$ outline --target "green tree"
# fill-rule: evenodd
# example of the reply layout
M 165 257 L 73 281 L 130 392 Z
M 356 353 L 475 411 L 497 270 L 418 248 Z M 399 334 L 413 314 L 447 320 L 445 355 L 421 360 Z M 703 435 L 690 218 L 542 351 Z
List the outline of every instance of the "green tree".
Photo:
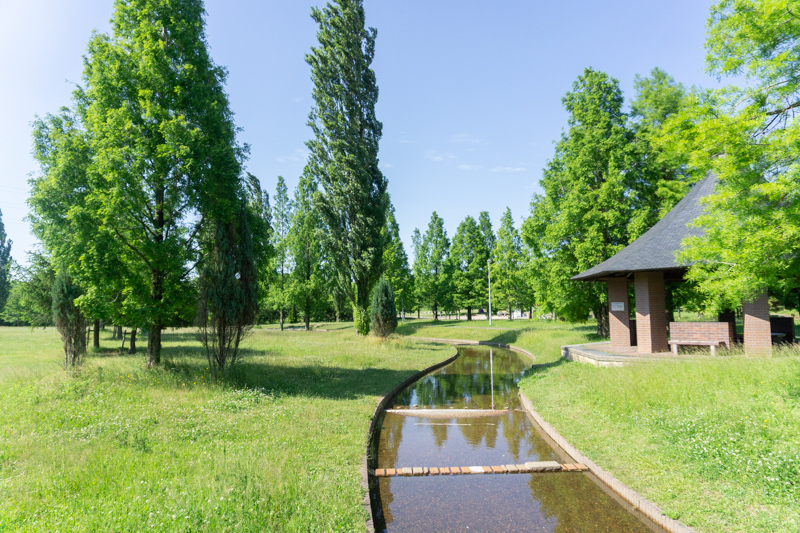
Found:
M 5 322 L 16 325 L 24 324 L 33 327 L 45 327 L 53 325 L 53 314 L 52 291 L 55 280 L 55 273 L 47 256 L 40 252 L 28 252 L 28 263 L 26 267 L 22 267 L 15 262 L 11 270 L 11 290 L 2 317 Z
M 679 115 L 688 103 L 688 95 L 685 87 L 660 68 L 654 68 L 648 77 L 636 76 L 634 80 L 635 95 L 631 105 L 631 119 L 634 136 L 633 158 L 635 165 L 634 170 L 640 174 L 638 182 L 644 184 L 640 205 L 631 224 L 631 239 L 637 238 L 668 212 L 681 200 L 697 177 L 687 168 L 688 154 L 684 151 L 666 150 L 660 141 L 667 121 Z
M 380 337 L 386 337 L 395 331 L 397 324 L 397 316 L 394 293 L 390 284 L 383 276 L 374 287 L 371 300 L 371 321 L 374 333 Z
M 2 313 L 10 293 L 10 273 L 12 262 L 13 261 L 10 254 L 12 244 L 11 240 L 7 238 L 2 218 L 2 211 L 0 211 L 0 313 Z
M 79 308 L 75 305 L 75 301 L 80 295 L 81 291 L 66 272 L 62 270 L 56 274 L 52 290 L 52 310 L 54 323 L 61 336 L 65 354 L 65 369 L 73 368 L 79 364 L 81 357 L 86 353 L 86 337 L 85 332 L 87 323 Z
M 369 300 L 372 287 L 380 275 L 383 250 L 381 232 L 385 225 L 388 198 L 386 194 L 387 182 L 378 167 L 378 151 L 382 128 L 374 113 L 378 92 L 374 71 L 370 67 L 374 56 L 376 29 L 365 29 L 365 18 L 362 0 L 337 0 L 321 9 L 312 8 L 312 18 L 319 26 L 317 37 L 319 44 L 305 57 L 311 68 L 314 104 L 309 116 L 309 124 L 315 137 L 307 143 L 310 153 L 305 171 L 320 184 L 317 204 L 326 224 L 328 234 L 327 245 L 333 264 L 350 279 L 355 288 L 348 295 L 353 305 L 357 331 L 361 334 L 369 333 Z
M 248 205 L 243 201 L 237 218 L 227 221 L 216 219 L 213 229 L 213 241 L 208 246 L 210 252 L 206 254 L 200 276 L 200 297 L 198 303 L 198 322 L 200 339 L 205 348 L 210 369 L 215 376 L 229 371 L 235 365 L 240 353 L 239 349 L 242 341 L 250 331 L 256 320 L 258 297 L 258 279 Z
M 496 240 L 490 216 L 486 210 L 480 213 L 478 222 L 480 230 L 486 250 L 487 256 L 483 259 L 488 260 L 493 252 Z M 487 280 L 486 285 L 485 296 L 481 303 L 481 305 L 485 306 L 488 313 L 488 264 L 485 272 Z
M 450 290 L 451 275 L 448 259 L 450 244 L 444 225 L 443 219 L 434 211 L 424 236 L 420 237 L 419 231 L 415 228 L 414 239 L 415 257 L 414 272 L 420 303 L 430 308 L 433 314 L 434 320 L 438 320 L 440 308 L 446 306 Z
M 262 189 L 260 182 L 257 177 L 248 172 L 244 181 L 246 196 L 248 222 L 252 235 L 254 262 L 256 266 L 257 276 L 258 300 L 259 313 L 268 306 L 267 296 L 274 277 L 272 270 L 274 256 L 272 222 L 272 213 L 268 192 Z
M 498 230 L 496 243 L 492 256 L 492 279 L 493 299 L 498 305 L 507 308 L 510 321 L 512 317 L 513 309 L 522 303 L 523 293 L 522 283 L 523 265 L 522 244 L 519 233 L 514 226 L 513 219 L 510 209 L 508 207 L 501 218 L 501 224 Z
M 472 309 L 481 306 L 486 300 L 488 292 L 488 277 L 487 273 L 489 253 L 486 237 L 473 217 L 467 216 L 459 225 L 453 239 L 449 257 L 452 267 L 452 293 L 457 309 L 467 309 L 467 320 L 472 320 Z M 489 221 L 489 232 L 491 232 L 491 226 Z
M 288 193 L 288 189 L 282 176 L 279 176 L 276 188 L 275 203 L 273 210 L 273 221 L 272 244 L 274 251 L 274 269 L 277 278 L 269 293 L 269 305 L 274 309 L 278 310 L 280 327 L 283 331 L 285 319 L 285 313 L 290 305 L 290 300 L 288 284 L 288 277 L 292 269 L 291 258 L 288 239 L 291 228 L 294 208 Z
M 568 129 L 557 144 L 555 154 L 544 170 L 540 184 L 545 194 L 534 196 L 531 206 L 531 215 L 523 224 L 523 236 L 535 257 L 539 258 L 535 283 L 537 301 L 570 320 L 586 320 L 591 309 L 597 319 L 597 331 L 600 336 L 608 336 L 606 289 L 603 284 L 571 282 L 569 278 L 609 258 L 629 243 L 631 219 L 641 199 L 651 197 L 638 185 L 632 185 L 638 174 L 631 171 L 630 147 L 633 136 L 622 110 L 623 97 L 617 81 L 604 73 L 587 68 L 562 100 L 569 114 Z
M 400 310 L 414 309 L 414 282 L 408 260 L 399 232 L 399 225 L 396 220 L 394 207 L 390 202 L 386 225 L 383 233 L 385 242 L 383 252 L 383 276 L 392 288 L 395 300 L 400 303 Z
M 136 277 L 147 279 L 147 297 L 136 296 L 136 304 L 148 328 L 148 366 L 160 364 L 162 328 L 176 321 L 191 297 L 190 276 L 203 254 L 198 240 L 204 224 L 213 227 L 231 223 L 238 215 L 242 193 L 240 174 L 246 150 L 237 144 L 235 128 L 224 87 L 226 71 L 213 63 L 207 48 L 202 0 L 132 0 L 115 4 L 111 35 L 95 34 L 89 45 L 83 80 L 86 89 L 75 94 L 91 141 L 92 161 L 88 173 L 90 183 L 86 203 L 99 223 L 116 237 L 118 257 Z M 138 284 L 125 281 L 125 289 L 139 290 Z
M 310 321 L 313 315 L 327 303 L 327 298 L 324 298 L 326 284 L 323 270 L 324 260 L 324 252 L 322 244 L 324 229 L 321 219 L 314 203 L 314 196 L 318 188 L 309 175 L 302 175 L 295 192 L 293 218 L 288 240 L 293 266 L 289 291 L 292 304 L 299 310 L 303 317 L 306 330 L 310 330 Z
M 732 307 L 770 287 L 784 294 L 800 286 L 800 202 L 797 193 L 800 188 L 800 124 L 794 115 L 800 106 L 800 8 L 795 0 L 719 0 L 711 8 L 706 46 L 708 71 L 720 77 L 733 75 L 748 81 L 741 87 L 733 86 L 696 95 L 691 106 L 668 123 L 667 146 L 691 149 L 690 166 L 698 172 L 713 171 L 719 180 L 716 192 L 706 201 L 707 213 L 696 222 L 705 229 L 705 236 L 687 241 L 682 259 L 694 262 L 688 275 L 706 296 L 708 308 Z

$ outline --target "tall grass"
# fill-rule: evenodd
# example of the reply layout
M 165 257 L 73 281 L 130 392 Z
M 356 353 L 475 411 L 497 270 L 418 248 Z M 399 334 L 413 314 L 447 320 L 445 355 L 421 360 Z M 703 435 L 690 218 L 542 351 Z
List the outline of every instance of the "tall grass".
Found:
M 0 327 L 0 498 L 0 531 L 362 531 L 367 516 L 363 508 L 359 474 L 369 420 L 378 399 L 412 372 L 452 355 L 452 347 L 413 343 L 397 338 L 383 342 L 369 338 L 357 338 L 351 330 L 328 333 L 255 330 L 242 365 L 225 381 L 213 382 L 203 354 L 191 331 L 165 333 L 164 365 L 157 369 L 145 369 L 143 354 L 121 356 L 115 347 L 92 353 L 79 373 L 67 373 L 59 368 L 60 348 L 56 332 Z M 104 346 L 116 346 L 105 336 Z
M 778 349 L 773 358 L 747 358 L 740 355 L 686 361 L 639 364 L 618 368 L 601 368 L 575 363 L 555 364 L 522 381 L 521 387 L 540 413 L 582 451 L 633 488 L 660 505 L 669 515 L 703 531 L 800 531 L 800 353 L 795 349 Z

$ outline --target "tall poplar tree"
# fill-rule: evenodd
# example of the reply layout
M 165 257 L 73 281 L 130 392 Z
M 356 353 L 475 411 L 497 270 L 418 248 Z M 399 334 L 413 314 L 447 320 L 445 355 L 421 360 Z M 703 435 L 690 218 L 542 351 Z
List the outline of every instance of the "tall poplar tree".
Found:
M 270 307 L 278 310 L 279 316 L 280 329 L 283 330 L 287 310 L 289 306 L 289 276 L 292 269 L 291 256 L 288 238 L 292 223 L 293 211 L 293 203 L 288 194 L 288 190 L 283 176 L 278 176 L 278 180 L 274 199 L 273 216 L 272 246 L 274 250 L 274 269 L 276 280 L 270 290 L 268 299 Z
M 95 34 L 89 45 L 83 79 L 86 87 L 75 96 L 80 107 L 84 109 L 85 123 L 91 139 L 93 158 L 88 175 L 90 182 L 88 202 L 101 225 L 117 237 L 121 259 L 134 271 L 142 273 L 150 289 L 141 303 L 148 331 L 147 362 L 149 366 L 160 364 L 162 328 L 175 321 L 186 302 L 191 275 L 202 254 L 199 239 L 203 225 L 232 223 L 240 212 L 242 195 L 241 170 L 246 151 L 236 141 L 236 130 L 224 88 L 226 73 L 207 53 L 203 0 L 131 0 L 115 2 L 111 35 Z
M 384 227 L 388 201 L 386 193 L 387 182 L 378 167 L 378 147 L 383 127 L 374 114 L 378 91 L 374 72 L 370 67 L 374 56 L 376 29 L 366 29 L 362 0 L 337 0 L 321 9 L 312 8 L 312 18 L 319 26 L 317 37 L 319 44 L 306 56 L 314 86 L 312 94 L 314 102 L 308 121 L 315 137 L 307 143 L 310 153 L 305 171 L 320 184 L 317 204 L 326 224 L 328 235 L 327 244 L 333 263 L 351 282 L 354 288 L 349 294 L 353 307 L 357 331 L 363 335 L 369 332 L 369 301 L 372 288 L 381 273 L 382 245 L 381 231 Z

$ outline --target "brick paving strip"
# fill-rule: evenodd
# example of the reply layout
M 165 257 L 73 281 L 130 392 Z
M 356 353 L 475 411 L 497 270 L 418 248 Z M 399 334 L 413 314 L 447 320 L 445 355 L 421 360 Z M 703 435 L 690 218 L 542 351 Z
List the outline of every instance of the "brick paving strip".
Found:
M 560 464 L 554 461 L 545 461 L 543 462 L 528 462 L 523 465 L 512 465 L 455 467 L 426 467 L 375 469 L 373 473 L 374 477 L 415 476 L 439 475 L 460 474 L 497 474 L 543 472 L 580 472 L 589 470 L 585 464 Z

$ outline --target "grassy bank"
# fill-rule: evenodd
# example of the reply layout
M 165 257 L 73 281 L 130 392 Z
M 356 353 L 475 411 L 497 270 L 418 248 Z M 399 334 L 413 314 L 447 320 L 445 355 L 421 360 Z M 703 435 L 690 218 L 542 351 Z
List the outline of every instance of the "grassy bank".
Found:
M 494 320 L 492 326 L 485 320 L 468 321 L 464 320 L 440 321 L 435 322 L 428 320 L 408 320 L 398 326 L 397 333 L 401 335 L 466 340 L 475 340 L 514 345 L 527 350 L 536 355 L 536 364 L 549 363 L 560 359 L 560 349 L 561 345 L 600 341 L 595 334 L 596 326 L 593 321 L 586 324 L 571 324 L 557 321 L 519 320 Z
M 235 376 L 223 383 L 211 383 L 203 353 L 190 331 L 165 333 L 164 367 L 147 371 L 142 354 L 121 356 L 107 336 L 102 340 L 107 349 L 91 354 L 80 372 L 70 375 L 61 370 L 60 342 L 55 331 L 0 327 L 0 502 L 0 531 L 126 531 L 151 529 L 161 531 L 355 531 L 363 529 L 366 515 L 361 506 L 362 495 L 359 474 L 369 420 L 378 399 L 412 372 L 452 355 L 453 348 L 394 339 L 386 342 L 356 337 L 351 329 L 325 333 L 257 329 L 248 343 L 248 353 Z
M 800 531 L 800 352 L 778 350 L 772 359 L 750 359 L 740 356 L 709 358 L 695 361 L 642 364 L 619 368 L 601 368 L 575 363 L 554 363 L 520 384 L 536 409 L 579 449 L 626 484 L 660 506 L 668 515 L 704 532 L 755 532 Z

